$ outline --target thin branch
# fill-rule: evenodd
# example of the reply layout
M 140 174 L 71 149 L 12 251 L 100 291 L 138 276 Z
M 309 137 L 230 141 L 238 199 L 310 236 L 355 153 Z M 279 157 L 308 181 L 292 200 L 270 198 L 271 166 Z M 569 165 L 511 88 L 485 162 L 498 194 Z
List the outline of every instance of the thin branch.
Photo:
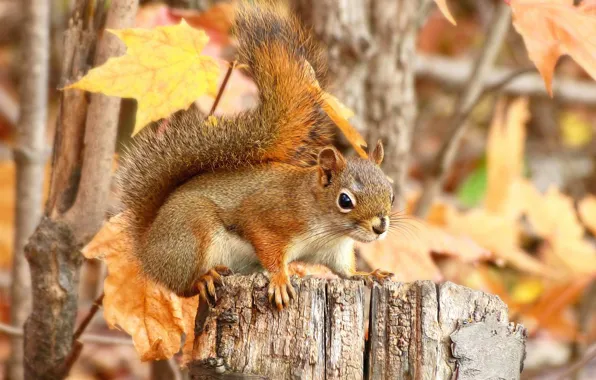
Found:
M 233 70 L 236 66 L 238 61 L 234 60 L 233 62 L 229 63 L 229 66 L 227 72 L 221 85 L 218 91 L 218 93 L 213 104 L 211 109 L 209 113 L 209 116 L 213 115 L 220 101 L 231 75 Z
M 468 83 L 457 103 L 451 119 L 448 136 L 433 163 L 428 173 L 421 196 L 416 205 L 414 215 L 424 218 L 427 214 L 434 198 L 439 191 L 444 177 L 447 171 L 452 165 L 457 149 L 466 129 L 466 119 L 474 105 L 482 94 L 485 87 L 484 79 L 491 69 L 510 26 L 511 14 L 510 7 L 502 2 L 497 8 L 487 38 Z
M 66 377 L 77 359 L 78 359 L 83 348 L 83 343 L 79 341 L 79 339 L 94 317 L 99 309 L 101 308 L 104 295 L 103 292 L 95 301 L 87 314 L 75 332 L 73 336 L 73 344 L 70 352 L 64 361 L 62 372 Z
M 75 332 L 72 340 L 78 340 L 90 323 L 99 309 L 101 308 L 104 296 L 104 293 L 101 293 L 100 295 L 94 302 L 88 313 L 79 326 Z
M 456 89 L 467 86 L 475 62 L 468 59 L 455 59 L 439 56 L 422 54 L 418 53 L 415 60 L 415 69 L 417 78 L 423 78 L 439 82 L 444 87 Z M 589 80 L 579 80 L 568 78 L 555 77 L 553 81 L 554 99 L 565 104 L 578 104 L 596 105 L 596 82 Z M 505 94 L 514 95 L 523 95 L 541 97 L 548 97 L 543 80 L 536 69 L 533 69 L 533 73 L 517 77 L 505 85 L 502 89 Z M 484 81 L 486 86 L 491 87 L 500 82 L 518 70 L 504 67 L 495 67 L 487 73 Z
M 26 243 L 35 230 L 42 215 L 42 200 L 45 162 L 47 158 L 45 137 L 46 131 L 49 55 L 50 3 L 27 0 L 22 2 L 24 19 L 23 45 L 20 78 L 20 89 L 19 94 L 21 110 L 16 131 L 14 158 L 16 165 L 16 181 L 15 236 L 13 254 L 11 297 L 11 324 L 19 326 L 23 325 L 31 309 L 31 280 L 29 268 L 24 253 Z M 22 338 L 12 339 L 12 350 L 7 369 L 8 378 L 19 379 L 24 377 L 24 350 Z M 17 113 L 18 109 L 11 112 Z
M 572 364 L 556 377 L 557 380 L 563 380 L 568 378 L 572 375 L 577 371 L 584 367 L 592 361 L 596 359 L 596 344 L 592 344 L 586 351 L 583 357 L 579 359 L 574 363 Z
M 99 344 L 114 345 L 133 345 L 132 339 L 126 338 L 112 337 L 104 335 L 89 333 L 85 333 L 80 336 L 80 341 L 83 343 Z M 9 325 L 0 322 L 0 332 L 10 336 L 17 337 L 23 337 L 23 329 Z

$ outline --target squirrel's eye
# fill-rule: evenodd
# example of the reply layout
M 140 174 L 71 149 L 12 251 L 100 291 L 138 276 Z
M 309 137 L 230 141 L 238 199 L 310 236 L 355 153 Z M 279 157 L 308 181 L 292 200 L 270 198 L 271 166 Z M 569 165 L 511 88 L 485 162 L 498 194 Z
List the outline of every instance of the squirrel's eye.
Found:
M 351 194 L 346 191 L 342 191 L 344 192 L 341 192 L 338 198 L 337 203 L 340 210 L 342 212 L 346 213 L 351 211 L 355 206 L 355 202 L 352 197 Z
M 393 205 L 395 200 L 394 194 L 392 194 L 391 197 L 391 205 Z

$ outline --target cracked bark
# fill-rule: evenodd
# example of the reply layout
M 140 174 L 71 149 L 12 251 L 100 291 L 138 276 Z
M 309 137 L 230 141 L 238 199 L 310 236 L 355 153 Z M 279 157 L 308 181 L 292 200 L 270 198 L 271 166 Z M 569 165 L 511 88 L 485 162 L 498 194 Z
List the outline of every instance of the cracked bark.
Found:
M 226 287 L 218 290 L 218 303 L 205 318 L 197 317 L 196 336 L 190 371 L 190 379 L 363 379 L 450 379 L 455 375 L 462 379 L 485 378 L 519 379 L 525 351 L 525 329 L 508 322 L 506 306 L 498 297 L 450 283 L 438 285 L 428 281 L 409 283 L 388 282 L 383 285 L 373 285 L 368 340 L 365 347 L 364 295 L 367 290 L 361 282 L 344 280 L 294 279 L 298 296 L 289 308 L 279 313 L 271 307 L 267 298 L 267 280 L 262 274 L 249 276 L 233 276 L 226 278 Z
M 120 99 L 91 94 L 89 104 L 85 93 L 77 90 L 67 90 L 61 94 L 60 107 L 54 144 L 53 168 L 49 196 L 41 222 L 25 248 L 25 253 L 31 269 L 33 304 L 34 313 L 30 314 L 24 327 L 25 357 L 25 379 L 59 379 L 66 377 L 73 358 L 73 333 L 77 309 L 79 269 L 83 261 L 79 249 L 90 240 L 104 221 L 107 195 L 109 190 L 111 169 Z M 94 49 L 101 9 L 97 9 L 95 13 L 89 11 L 92 1 L 78 0 L 64 38 L 65 50 L 61 82 L 65 84 L 77 79 L 89 69 L 90 54 Z M 113 0 L 107 14 L 106 27 L 117 29 L 132 25 L 136 12 L 137 0 Z M 122 54 L 124 47 L 110 34 L 105 32 L 96 49 L 95 63 L 100 64 L 110 56 Z

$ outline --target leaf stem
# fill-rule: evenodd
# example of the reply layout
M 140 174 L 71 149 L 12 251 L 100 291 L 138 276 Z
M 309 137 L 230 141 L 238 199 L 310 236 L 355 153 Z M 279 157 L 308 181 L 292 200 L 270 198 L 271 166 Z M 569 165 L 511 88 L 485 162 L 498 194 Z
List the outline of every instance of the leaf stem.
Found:
M 209 113 L 209 117 L 213 115 L 218 105 L 229 80 L 230 77 L 233 70 L 236 66 L 238 61 L 234 60 L 233 62 L 229 63 L 229 65 L 228 69 L 221 86 L 220 87 L 217 95 L 211 109 Z

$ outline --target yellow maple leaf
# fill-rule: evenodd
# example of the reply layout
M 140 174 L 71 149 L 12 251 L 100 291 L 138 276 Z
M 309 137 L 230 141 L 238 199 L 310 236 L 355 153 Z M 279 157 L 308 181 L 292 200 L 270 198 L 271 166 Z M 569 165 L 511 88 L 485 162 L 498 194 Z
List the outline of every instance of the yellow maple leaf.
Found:
M 511 0 L 510 4 L 513 12 L 513 26 L 523 38 L 530 57 L 538 69 L 544 80 L 548 92 L 552 97 L 552 79 L 556 63 L 561 55 L 569 55 L 596 80 L 596 57 L 594 53 L 596 49 L 596 18 L 593 6 L 574 6 L 573 0 L 553 0 L 549 1 L 531 0 Z
M 132 336 L 135 348 L 143 361 L 165 359 L 171 357 L 180 350 L 181 336 L 184 332 L 189 340 L 194 338 L 194 325 L 199 297 L 181 298 L 143 275 L 136 260 L 132 255 L 129 240 L 123 229 L 123 214 L 118 214 L 105 224 L 96 236 L 83 250 L 84 257 L 101 259 L 105 261 L 108 267 L 108 275 L 105 280 L 103 307 L 105 320 L 111 328 L 119 327 Z
M 447 0 L 435 0 L 435 2 L 441 12 L 445 17 L 445 18 L 449 21 L 454 25 L 456 25 L 456 22 L 447 5 Z
M 75 88 L 125 98 L 133 98 L 139 101 L 133 135 L 137 133 L 150 122 L 164 118 L 181 109 L 187 109 L 189 105 L 203 94 L 216 95 L 219 66 L 214 58 L 200 54 L 209 40 L 205 32 L 191 27 L 183 20 L 178 25 L 164 26 L 153 29 L 145 29 L 135 28 L 109 31 L 119 37 L 127 45 L 127 53 L 123 56 L 110 58 L 106 63 L 89 71 L 83 78 L 65 88 Z

